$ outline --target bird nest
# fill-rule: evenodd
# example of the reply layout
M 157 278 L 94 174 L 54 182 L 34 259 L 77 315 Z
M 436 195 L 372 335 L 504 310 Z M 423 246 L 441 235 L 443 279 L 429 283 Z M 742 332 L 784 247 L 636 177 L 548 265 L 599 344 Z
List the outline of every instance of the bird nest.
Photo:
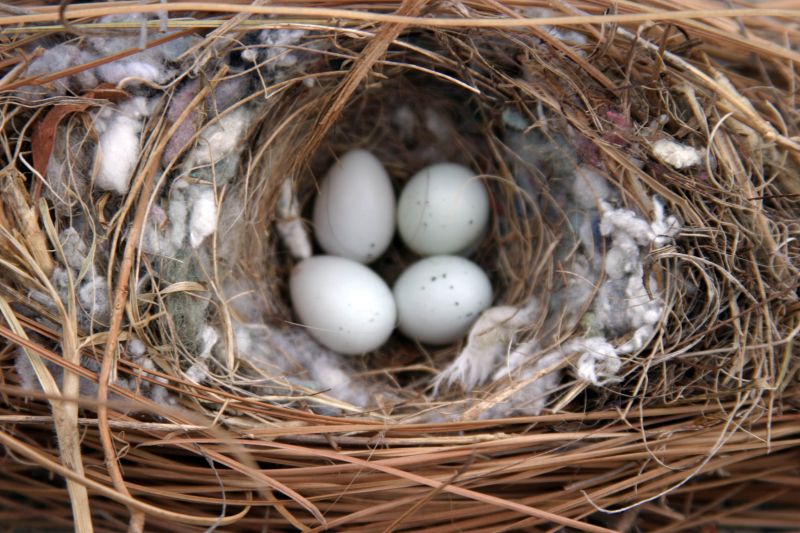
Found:
M 791 9 L 728 9 L 709 1 L 698 11 L 607 3 L 510 6 L 493 2 L 431 3 L 412 1 L 371 9 L 320 4 L 107 4 L 1 9 L 2 198 L 0 202 L 2 375 L 3 522 L 20 527 L 153 530 L 181 528 L 403 530 L 507 530 L 567 527 L 581 530 L 682 529 L 712 523 L 742 527 L 794 527 L 797 450 L 798 213 L 800 153 L 796 91 L 799 36 Z M 432 348 L 395 333 L 380 349 L 361 356 L 342 356 L 318 344 L 293 315 L 287 283 L 294 265 L 315 252 L 311 210 L 324 174 L 343 153 L 356 148 L 369 150 L 384 164 L 397 191 L 423 166 L 446 161 L 464 164 L 478 174 L 491 199 L 491 229 L 469 255 L 491 278 L 495 299 L 462 341 Z M 417 258 L 397 240 L 371 267 L 390 283 Z

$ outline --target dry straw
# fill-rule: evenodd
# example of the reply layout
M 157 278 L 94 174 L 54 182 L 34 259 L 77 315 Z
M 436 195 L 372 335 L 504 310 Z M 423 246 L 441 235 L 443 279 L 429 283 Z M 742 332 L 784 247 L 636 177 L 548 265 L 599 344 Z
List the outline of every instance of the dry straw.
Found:
M 202 530 L 498 531 L 613 530 L 673 531 L 708 527 L 796 529 L 800 426 L 798 371 L 800 140 L 798 105 L 800 13 L 791 2 L 737 3 L 691 0 L 633 2 L 581 1 L 360 3 L 294 2 L 109 3 L 15 7 L 0 4 L 0 180 L 0 322 L 2 373 L 0 523 L 14 527 L 117 531 Z M 186 373 L 197 354 L 190 301 L 209 299 L 226 347 L 231 345 L 236 310 L 220 294 L 226 275 L 252 279 L 272 321 L 290 319 L 284 286 L 291 262 L 274 232 L 282 182 L 291 176 L 302 204 L 314 196 L 315 181 L 334 156 L 353 145 L 370 146 L 400 182 L 410 176 L 409 163 L 433 137 L 397 144 L 396 110 L 405 102 L 423 101 L 458 118 L 443 149 L 486 172 L 498 221 L 475 258 L 492 273 L 500 302 L 515 304 L 556 289 L 573 267 L 573 255 L 556 251 L 564 241 L 557 194 L 532 202 L 508 158 L 503 110 L 513 109 L 554 147 L 569 136 L 570 149 L 546 159 L 554 167 L 574 153 L 609 172 L 624 205 L 652 214 L 654 193 L 683 223 L 676 240 L 649 250 L 645 264 L 665 298 L 665 313 L 648 347 L 624 359 L 619 380 L 595 388 L 574 377 L 568 357 L 564 377 L 541 415 L 485 419 L 488 410 L 525 384 L 498 382 L 468 396 L 456 389 L 435 400 L 429 382 L 458 352 L 460 345 L 431 352 L 397 338 L 353 372 L 384 391 L 370 411 L 283 378 L 225 349 L 201 386 Z M 234 185 L 215 189 L 218 202 L 237 201 L 247 241 L 211 237 L 211 250 L 230 247 L 227 261 L 212 261 L 201 279 L 182 272 L 142 289 L 141 280 L 159 269 L 142 251 L 150 215 L 196 135 L 177 148 L 168 146 L 221 83 L 237 76 L 221 58 L 245 48 L 248 32 L 273 28 L 304 29 L 314 38 L 298 47 L 318 58 L 313 70 L 262 84 L 217 119 L 258 103 Z M 96 143 L 87 117 L 100 106 L 129 99 L 131 82 L 37 100 L 19 97 L 20 89 L 49 85 L 142 51 L 128 48 L 51 73 L 30 75 L 28 65 L 56 43 L 135 33 L 156 35 L 149 48 L 189 34 L 203 37 L 186 55 L 180 80 L 203 79 L 179 112 L 169 117 L 164 103 L 177 96 L 180 84 L 151 82 L 146 90 L 163 97 L 144 124 L 143 147 L 126 195 L 81 189 L 79 180 L 64 180 L 58 190 L 42 176 L 41 147 L 63 154 L 73 176 L 96 172 L 79 154 Z M 86 262 L 59 287 L 52 273 L 70 259 L 62 232 L 77 213 L 92 213 Z M 86 322 L 81 290 L 91 262 L 102 266 L 110 308 Z M 686 171 L 654 158 L 653 145 L 664 139 L 695 147 L 704 164 Z M 546 330 L 554 344 L 583 333 L 581 321 L 531 324 L 528 337 Z M 25 357 L 37 386 L 26 386 L 15 360 Z M 154 13 L 146 24 L 101 16 Z M 133 338 L 140 339 L 154 365 L 133 356 Z M 71 128 L 65 139 L 53 139 L 56 123 Z M 157 386 L 174 402 L 154 401 Z M 388 264 L 410 260 L 397 250 Z

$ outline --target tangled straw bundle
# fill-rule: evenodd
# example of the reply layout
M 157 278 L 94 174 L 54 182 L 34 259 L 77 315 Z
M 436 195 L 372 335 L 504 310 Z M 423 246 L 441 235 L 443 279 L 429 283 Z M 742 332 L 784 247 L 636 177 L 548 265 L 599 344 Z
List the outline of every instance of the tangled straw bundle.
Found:
M 564 2 L 408 2 L 370 6 L 329 2 L 146 4 L 116 3 L 20 8 L 1 7 L 2 198 L 0 202 L 2 378 L 0 522 L 16 527 L 97 530 L 311 529 L 386 530 L 679 530 L 710 524 L 759 528 L 796 528 L 800 417 L 798 413 L 798 213 L 800 154 L 797 99 L 800 12 L 770 2 L 734 9 L 712 2 Z M 563 373 L 537 415 L 490 417 L 526 383 L 500 378 L 470 392 L 454 387 L 435 397 L 430 381 L 465 348 L 460 344 L 431 352 L 396 336 L 377 353 L 347 367 L 345 394 L 321 393 L 301 362 L 324 360 L 303 337 L 291 337 L 281 354 L 296 361 L 300 379 L 251 357 L 264 340 L 253 336 L 250 350 L 234 349 L 235 324 L 254 309 L 269 328 L 292 320 L 285 293 L 293 246 L 279 226 L 306 212 L 319 178 L 335 156 L 354 146 L 371 148 L 401 185 L 422 163 L 457 159 L 482 170 L 493 199 L 494 227 L 473 257 L 492 274 L 499 304 L 520 306 L 534 297 L 549 311 L 519 330 L 520 338 L 546 339 L 543 351 L 587 334 L 588 303 L 572 319 L 555 297 L 579 267 L 560 178 L 577 161 L 605 170 L 621 206 L 652 220 L 662 204 L 682 222 L 679 234 L 647 247 L 642 276 L 652 274 L 664 311 L 646 345 L 623 356 L 614 378 L 591 385 L 576 372 L 574 354 L 563 354 Z M 162 225 L 176 221 L 176 201 L 220 208 L 214 230 L 193 224 L 191 252 L 175 263 L 160 258 Z M 130 183 L 114 179 L 125 158 L 121 151 L 111 168 L 91 155 L 127 123 L 139 145 Z M 168 79 L 122 62 L 188 37 L 188 44 L 169 63 Z M 66 41 L 78 59 L 48 72 L 35 72 L 35 60 Z M 285 44 L 252 40 L 258 30 L 304 31 L 305 39 Z M 203 151 L 223 150 L 234 139 L 235 164 L 202 166 Z M 388 275 L 411 259 L 395 248 L 378 268 Z M 244 278 L 248 306 L 238 306 L 229 288 Z M 368 410 L 346 394 L 363 384 L 371 397 Z M 80 56 L 85 42 L 106 43 L 101 57 Z M 236 136 L 228 128 L 243 111 L 251 115 Z M 141 34 L 145 48 L 112 45 Z M 114 106 L 128 106 L 128 119 L 102 113 Z M 159 18 L 99 18 L 147 12 Z M 425 109 L 436 109 L 438 119 L 425 127 Z M 219 339 L 203 337 L 212 320 Z M 145 94 L 150 107 L 133 108 Z

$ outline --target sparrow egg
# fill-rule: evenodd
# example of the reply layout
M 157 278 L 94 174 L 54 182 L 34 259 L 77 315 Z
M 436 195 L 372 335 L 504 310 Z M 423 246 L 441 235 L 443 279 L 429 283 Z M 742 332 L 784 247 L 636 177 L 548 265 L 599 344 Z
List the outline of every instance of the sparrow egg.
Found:
M 492 303 L 492 289 L 489 279 L 482 269 L 471 261 L 459 256 L 433 256 L 418 261 L 405 270 L 397 280 L 393 289 L 399 320 L 399 329 L 409 337 L 428 344 L 446 344 L 457 340 L 463 336 L 478 317 Z
M 441 163 L 424 168 L 412 177 L 402 190 L 398 205 L 398 227 L 401 238 L 410 249 L 421 255 L 458 254 L 463 253 L 479 241 L 483 236 L 489 221 L 490 208 L 488 195 L 484 185 L 474 172 L 464 166 L 451 163 Z
M 316 238 L 323 250 L 329 254 L 345 257 L 367 264 L 378 258 L 388 247 L 392 240 L 395 229 L 395 214 L 396 204 L 394 191 L 388 175 L 380 161 L 371 153 L 365 150 L 352 150 L 343 155 L 331 168 L 323 179 L 313 210 L 313 221 Z
M 389 338 L 396 324 L 396 309 L 392 292 L 382 278 L 363 264 L 344 258 L 332 256 L 314 256 L 301 262 L 293 269 L 290 279 L 290 295 L 295 312 L 301 323 L 307 327 L 309 334 L 326 347 L 343 354 L 361 354 L 377 349 Z

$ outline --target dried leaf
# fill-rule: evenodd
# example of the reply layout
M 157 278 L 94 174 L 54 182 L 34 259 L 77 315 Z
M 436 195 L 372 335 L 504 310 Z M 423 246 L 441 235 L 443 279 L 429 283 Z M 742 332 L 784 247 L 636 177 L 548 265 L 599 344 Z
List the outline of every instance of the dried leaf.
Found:
M 86 93 L 83 98 L 96 101 L 92 102 L 73 103 L 57 105 L 48 111 L 43 120 L 36 125 L 32 137 L 32 151 L 34 168 L 39 174 L 44 175 L 53 150 L 54 142 L 57 129 L 62 120 L 69 114 L 82 112 L 94 105 L 100 105 L 107 101 L 116 103 L 129 98 L 130 94 L 105 83 Z

